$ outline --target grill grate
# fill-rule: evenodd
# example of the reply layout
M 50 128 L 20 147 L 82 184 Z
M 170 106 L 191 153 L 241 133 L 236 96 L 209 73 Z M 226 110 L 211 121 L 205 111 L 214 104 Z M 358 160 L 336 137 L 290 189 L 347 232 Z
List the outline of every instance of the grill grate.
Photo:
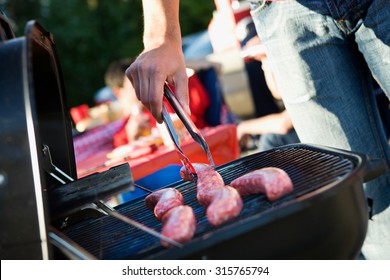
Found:
M 342 154 L 326 152 L 303 146 L 293 146 L 259 153 L 237 160 L 222 166 L 218 170 L 227 185 L 234 179 L 253 170 L 269 166 L 282 168 L 288 173 L 294 184 L 293 192 L 279 200 L 272 202 L 268 201 L 264 195 L 252 195 L 244 198 L 244 206 L 240 216 L 219 228 L 232 226 L 236 223 L 244 221 L 255 214 L 267 215 L 274 212 L 288 202 L 296 198 L 332 183 L 336 183 L 349 175 L 356 165 L 356 158 Z M 69 237 L 99 259 L 143 259 L 167 249 L 161 246 L 158 239 L 111 217 L 107 216 L 97 219 L 89 219 L 63 231 Z M 206 239 L 208 235 L 216 231 L 206 220 L 204 208 L 197 203 L 196 196 L 196 187 L 194 183 L 181 181 L 171 185 L 181 191 L 185 199 L 185 203 L 193 208 L 198 222 L 196 234 L 193 240 Z M 160 232 L 161 224 L 154 216 L 152 211 L 148 210 L 144 204 L 144 196 L 133 201 L 118 206 L 117 210 L 123 214 L 148 226 Z

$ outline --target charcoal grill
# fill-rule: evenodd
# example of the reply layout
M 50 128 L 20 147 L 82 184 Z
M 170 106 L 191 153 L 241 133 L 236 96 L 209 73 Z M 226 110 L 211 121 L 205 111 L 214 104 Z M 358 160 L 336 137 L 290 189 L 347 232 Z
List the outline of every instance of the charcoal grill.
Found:
M 171 185 L 182 192 L 186 203 L 194 209 L 198 224 L 194 239 L 180 247 L 165 248 L 161 246 L 159 238 L 111 216 L 103 215 L 93 207 L 105 199 L 134 187 L 129 165 L 121 165 L 104 172 L 77 179 L 71 130 L 71 119 L 66 106 L 66 98 L 59 64 L 52 35 L 34 20 L 26 25 L 24 37 L 16 38 L 5 18 L 0 15 L 0 72 L 8 75 L 1 75 L 0 114 L 1 129 L 0 142 L 1 151 L 0 164 L 0 218 L 1 224 L 0 259 L 36 259 L 69 258 L 126 259 L 351 259 L 358 254 L 366 233 L 369 213 L 362 186 L 363 181 L 374 178 L 383 173 L 385 168 L 383 162 L 370 159 L 365 155 L 318 146 L 301 144 L 286 146 L 245 157 L 217 167 L 226 184 L 239 176 L 258 168 L 272 166 L 284 169 L 291 177 L 295 187 L 292 193 L 272 203 L 262 195 L 245 196 L 243 210 L 239 217 L 217 228 L 210 226 L 205 218 L 205 210 L 196 200 L 196 187 L 194 183 L 181 181 Z M 160 232 L 161 224 L 144 205 L 144 196 L 116 207 L 115 212 L 138 222 L 155 232 Z

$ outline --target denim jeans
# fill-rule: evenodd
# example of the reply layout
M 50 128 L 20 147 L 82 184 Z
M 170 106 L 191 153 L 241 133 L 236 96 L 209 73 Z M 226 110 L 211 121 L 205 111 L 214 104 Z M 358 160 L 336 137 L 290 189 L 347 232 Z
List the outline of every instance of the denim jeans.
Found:
M 390 90 L 390 7 L 388 0 L 288 0 L 272 2 L 260 0 L 256 4 L 252 4 L 251 12 L 258 33 L 263 42 L 274 72 L 276 81 L 285 105 L 291 116 L 301 142 L 319 144 L 362 153 L 374 158 L 382 158 L 390 167 L 390 149 L 377 108 L 372 85 L 374 77 L 389 98 Z M 366 196 L 373 199 L 372 213 L 362 251 L 366 259 L 390 259 L 390 171 L 385 174 L 364 184 Z
M 291 144 L 299 143 L 300 141 L 295 130 L 293 129 L 288 132 L 288 133 L 284 134 L 280 134 L 270 133 L 261 135 L 259 140 L 258 143 L 258 150 L 260 151 L 264 151 L 275 148 L 277 147 L 286 145 Z

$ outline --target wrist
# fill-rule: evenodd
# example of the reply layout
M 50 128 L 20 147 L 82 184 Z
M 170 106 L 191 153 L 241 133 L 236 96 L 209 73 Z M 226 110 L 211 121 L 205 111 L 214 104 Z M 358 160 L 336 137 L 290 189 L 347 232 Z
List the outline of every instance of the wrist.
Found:
M 173 49 L 181 49 L 181 38 L 180 36 L 177 38 L 170 36 L 153 35 L 153 33 L 149 34 L 151 35 L 146 34 L 144 35 L 143 40 L 144 48 L 145 50 L 149 50 L 157 48 L 164 46 L 166 46 Z

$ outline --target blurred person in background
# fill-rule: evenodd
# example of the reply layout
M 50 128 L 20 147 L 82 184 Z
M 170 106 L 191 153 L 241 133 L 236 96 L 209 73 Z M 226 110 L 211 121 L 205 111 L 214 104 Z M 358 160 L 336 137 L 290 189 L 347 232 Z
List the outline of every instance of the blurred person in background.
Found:
M 96 105 L 99 105 L 104 103 L 116 101 L 117 100 L 110 87 L 106 86 L 102 87 L 103 88 L 98 89 L 94 95 L 93 100 Z
M 153 127 L 155 127 L 155 120 L 138 99 L 130 82 L 125 75 L 125 72 L 128 67 L 134 60 L 125 58 L 111 62 L 106 71 L 104 77 L 106 86 L 110 89 L 122 108 L 123 116 L 126 120 L 123 127 L 119 131 L 114 134 L 113 142 L 115 147 L 127 144 L 138 139 L 142 136 L 146 136 L 150 135 Z
M 390 92 L 390 38 L 388 31 L 390 27 L 390 6 L 386 0 L 314 1 L 279 1 L 253 0 L 251 4 L 251 14 L 254 20 L 258 34 L 263 43 L 285 105 L 293 121 L 294 126 L 302 142 L 314 143 L 362 153 L 385 160 L 390 166 L 390 148 L 375 102 L 372 75 L 389 98 Z M 189 112 L 189 101 L 184 59 L 181 49 L 181 37 L 179 17 L 179 0 L 166 1 L 160 0 L 144 0 L 143 4 L 144 14 L 144 50 L 126 72 L 134 87 L 137 97 L 151 112 L 158 122 L 162 122 L 161 114 L 163 86 L 166 81 L 177 88 L 177 97 L 185 109 Z M 362 258 L 375 259 L 390 259 L 390 170 L 386 174 L 364 184 L 366 196 L 373 201 L 367 234 L 362 249 Z

